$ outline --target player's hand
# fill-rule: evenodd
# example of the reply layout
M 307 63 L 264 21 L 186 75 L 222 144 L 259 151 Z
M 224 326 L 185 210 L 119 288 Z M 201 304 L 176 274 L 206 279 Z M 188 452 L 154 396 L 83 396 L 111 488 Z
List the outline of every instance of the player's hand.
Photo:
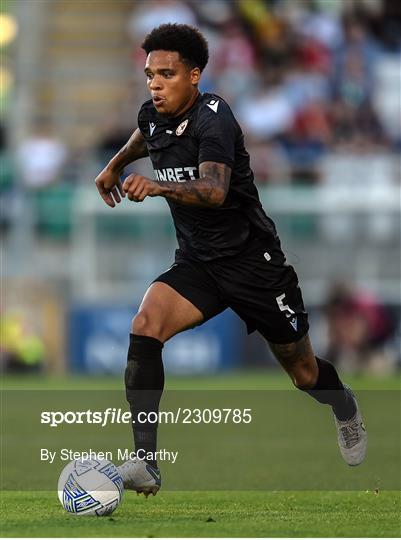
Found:
M 161 194 L 162 190 L 161 186 L 156 182 L 140 175 L 132 174 L 125 179 L 123 186 L 123 190 L 127 195 L 129 200 L 137 202 L 142 202 L 147 196 L 152 197 L 157 196 Z
M 95 180 L 96 185 L 100 195 L 106 204 L 111 207 L 115 207 L 116 203 L 120 203 L 125 196 L 122 186 L 122 184 L 119 173 L 111 170 L 106 167 L 106 168 L 102 170 Z

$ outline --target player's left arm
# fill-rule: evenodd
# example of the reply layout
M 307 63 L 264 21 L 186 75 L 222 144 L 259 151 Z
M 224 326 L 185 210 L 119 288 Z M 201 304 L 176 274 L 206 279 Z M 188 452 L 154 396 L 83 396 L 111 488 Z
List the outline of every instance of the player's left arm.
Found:
M 127 177 L 123 185 L 123 189 L 130 200 L 137 202 L 141 202 L 148 196 L 152 197 L 161 196 L 185 205 L 210 208 L 216 208 L 221 206 L 224 202 L 229 189 L 231 174 L 231 169 L 227 164 L 210 161 L 204 161 L 199 166 L 199 178 L 182 183 L 161 181 L 154 181 L 142 176 L 133 174 Z

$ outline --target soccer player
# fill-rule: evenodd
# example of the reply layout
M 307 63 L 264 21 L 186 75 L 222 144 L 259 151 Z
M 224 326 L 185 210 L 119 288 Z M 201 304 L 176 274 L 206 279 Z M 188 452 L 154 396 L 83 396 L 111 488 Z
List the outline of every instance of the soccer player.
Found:
M 151 97 L 139 110 L 138 127 L 124 147 L 115 155 L 96 179 L 97 188 L 104 201 L 112 208 L 126 196 L 130 201 L 141 202 L 147 197 L 164 197 L 170 207 L 179 246 L 172 267 L 156 278 L 148 289 L 132 322 L 125 379 L 126 393 L 134 421 L 140 412 L 157 412 L 164 385 L 162 354 L 163 344 L 177 333 L 201 324 L 229 307 L 245 322 L 249 333 L 258 330 L 266 340 L 275 356 L 297 387 L 319 402 L 332 406 L 341 454 L 349 465 L 359 465 L 366 453 L 367 436 L 354 394 L 341 381 L 333 365 L 315 356 L 308 335 L 308 321 L 296 273 L 286 262 L 274 224 L 264 211 L 260 203 L 241 129 L 227 103 L 220 96 L 200 93 L 198 87 L 202 72 L 208 61 L 207 41 L 196 28 L 178 24 L 166 24 L 154 29 L 145 39 L 142 47 L 147 53 L 145 74 Z M 155 458 L 145 461 L 136 459 L 121 465 L 120 470 L 125 486 L 145 494 L 156 493 L 162 482 Z M 133 423 L 135 447 L 152 455 L 156 452 L 157 424 Z M 150 157 L 155 173 L 155 180 L 131 173 L 122 184 L 120 176 L 127 164 L 146 156 Z

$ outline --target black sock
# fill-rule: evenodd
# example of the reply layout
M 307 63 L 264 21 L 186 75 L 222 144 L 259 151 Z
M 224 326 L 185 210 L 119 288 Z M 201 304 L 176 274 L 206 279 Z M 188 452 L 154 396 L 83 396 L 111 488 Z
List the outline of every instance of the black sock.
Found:
M 336 418 L 341 421 L 348 420 L 354 416 L 356 412 L 356 405 L 353 397 L 347 388 L 345 388 L 340 379 L 334 366 L 325 360 L 320 359 L 316 357 L 319 371 L 317 382 L 314 388 L 305 391 L 315 399 L 321 403 L 331 405 Z
M 125 376 L 126 397 L 130 406 L 133 422 L 133 429 L 135 448 L 136 452 L 140 451 L 156 453 L 157 444 L 157 434 L 158 422 L 138 422 L 138 415 L 142 412 L 139 419 L 144 419 L 150 412 L 154 418 L 159 410 L 159 405 L 164 386 L 164 372 L 161 353 L 163 346 L 162 342 L 152 337 L 131 334 Z M 155 459 L 146 459 L 151 466 L 158 466 Z

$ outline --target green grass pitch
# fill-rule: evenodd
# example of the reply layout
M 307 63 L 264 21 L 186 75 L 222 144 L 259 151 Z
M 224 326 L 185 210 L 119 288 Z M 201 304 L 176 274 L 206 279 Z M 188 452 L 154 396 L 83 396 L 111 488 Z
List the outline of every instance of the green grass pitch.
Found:
M 59 504 L 56 493 L 40 492 L 10 492 L 3 497 L 2 510 L 4 517 L 0 535 L 7 537 L 169 537 L 336 537 L 396 537 L 400 535 L 400 494 L 393 492 L 372 493 L 366 492 L 238 492 L 161 492 L 155 497 L 146 498 L 130 493 L 125 494 L 123 502 L 111 517 L 100 518 L 71 516 L 66 514 Z
M 328 537 L 401 537 L 401 492 L 378 490 L 372 491 L 177 491 L 162 490 L 157 496 L 146 499 L 131 492 L 126 492 L 122 503 L 112 516 L 100 518 L 71 516 L 64 511 L 59 503 L 56 491 L 29 491 L 29 485 L 26 491 L 3 491 L 0 500 L 0 536 L 5 537 Z M 168 378 L 169 389 L 215 388 L 234 389 L 285 389 L 291 387 L 284 375 L 266 372 L 264 376 L 259 373 L 243 373 L 193 379 L 180 379 Z M 77 388 L 117 389 L 122 387 L 119 379 L 23 379 L 3 378 L 2 388 L 14 389 Z M 400 388 L 400 377 L 382 379 L 345 377 L 346 382 L 351 384 L 355 389 L 383 389 L 396 390 Z M 2 460 L 1 467 L 7 466 Z

